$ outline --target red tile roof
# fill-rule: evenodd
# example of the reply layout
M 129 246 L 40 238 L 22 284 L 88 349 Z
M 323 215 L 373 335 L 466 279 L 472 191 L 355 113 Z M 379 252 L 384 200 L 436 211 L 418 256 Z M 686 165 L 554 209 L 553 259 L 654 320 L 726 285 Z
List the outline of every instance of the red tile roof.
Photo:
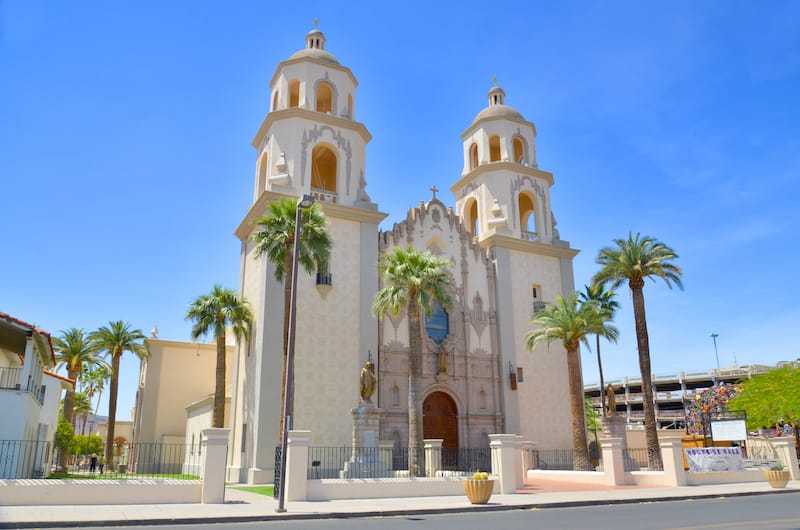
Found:
M 0 319 L 1 319 L 21 327 L 26 328 L 41 336 L 45 337 L 47 340 L 54 366 L 56 362 L 54 349 L 50 333 L 22 320 L 0 311 Z
M 65 376 L 58 374 L 57 373 L 45 370 L 43 373 L 53 377 L 71 384 L 73 388 L 74 389 L 76 381 Z

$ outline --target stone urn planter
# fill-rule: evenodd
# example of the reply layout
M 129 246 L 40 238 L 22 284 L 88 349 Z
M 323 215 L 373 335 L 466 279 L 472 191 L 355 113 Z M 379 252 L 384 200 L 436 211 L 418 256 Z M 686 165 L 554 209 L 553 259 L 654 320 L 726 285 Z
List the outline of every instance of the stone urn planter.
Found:
M 464 479 L 464 489 L 469 501 L 473 504 L 486 504 L 489 500 L 492 494 L 494 485 L 494 480 L 490 479 Z
M 776 488 L 784 488 L 787 486 L 790 476 L 788 470 L 782 469 L 765 469 L 765 476 L 771 487 Z

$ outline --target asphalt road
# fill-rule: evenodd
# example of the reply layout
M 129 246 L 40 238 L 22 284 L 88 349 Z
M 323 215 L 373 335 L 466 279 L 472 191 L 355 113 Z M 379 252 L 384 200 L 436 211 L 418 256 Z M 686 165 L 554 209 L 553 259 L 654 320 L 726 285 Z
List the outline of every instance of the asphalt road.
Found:
M 800 530 L 800 492 L 711 499 L 579 507 L 429 515 L 415 515 L 391 517 L 268 521 L 264 522 L 134 527 L 123 527 L 129 529 L 173 528 L 177 530 L 213 529 L 218 530 L 247 530 L 281 528 L 291 529 L 350 530 L 414 530 L 418 529 L 457 530 L 475 529 L 488 530 L 574 529 L 581 530 L 743 530 L 755 529 L 776 530 Z

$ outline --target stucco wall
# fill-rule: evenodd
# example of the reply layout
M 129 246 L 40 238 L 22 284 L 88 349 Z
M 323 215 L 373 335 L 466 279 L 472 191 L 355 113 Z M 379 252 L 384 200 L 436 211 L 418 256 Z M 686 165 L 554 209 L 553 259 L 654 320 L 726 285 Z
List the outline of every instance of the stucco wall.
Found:
M 62 505 L 156 504 L 199 503 L 201 499 L 202 483 L 198 481 L 157 479 L 150 480 L 100 481 L 60 480 L 49 479 L 45 480 L 0 480 L 0 505 L 9 506 Z

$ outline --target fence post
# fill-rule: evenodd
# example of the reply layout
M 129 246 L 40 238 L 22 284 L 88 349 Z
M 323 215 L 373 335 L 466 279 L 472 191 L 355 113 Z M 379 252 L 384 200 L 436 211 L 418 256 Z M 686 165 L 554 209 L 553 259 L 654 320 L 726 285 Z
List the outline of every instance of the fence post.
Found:
M 798 469 L 798 462 L 795 450 L 793 437 L 780 437 L 771 439 L 770 442 L 777 457 L 783 465 L 789 471 L 791 480 L 796 480 L 800 479 L 800 469 Z
M 231 429 L 219 428 L 210 428 L 202 430 L 206 448 L 203 455 L 202 476 L 202 485 L 201 502 L 205 504 L 212 503 L 224 503 L 225 489 L 225 475 L 229 434 Z
M 442 447 L 443 439 L 423 439 L 425 462 L 425 477 L 436 477 L 436 472 L 442 468 Z
M 307 430 L 288 430 L 286 463 L 285 488 L 286 501 L 303 501 L 307 500 L 307 473 L 308 467 L 310 439 L 311 431 Z
M 535 452 L 535 442 L 529 441 L 524 441 L 521 443 L 522 453 L 522 462 L 523 480 L 523 484 L 527 479 L 527 474 L 528 470 L 534 468 L 533 455 L 534 450 Z
M 511 494 L 515 493 L 517 488 L 516 479 L 518 471 L 516 464 L 516 457 L 517 435 L 511 434 L 490 434 L 490 447 L 492 451 L 492 475 L 499 480 L 500 494 Z
M 668 436 L 660 439 L 659 443 L 661 450 L 661 454 L 666 485 L 671 486 L 683 486 L 687 485 L 687 477 L 683 465 L 681 436 Z
M 625 485 L 624 468 L 624 461 L 622 451 L 622 438 L 617 437 L 600 438 L 600 444 L 602 453 L 603 469 L 607 485 Z

